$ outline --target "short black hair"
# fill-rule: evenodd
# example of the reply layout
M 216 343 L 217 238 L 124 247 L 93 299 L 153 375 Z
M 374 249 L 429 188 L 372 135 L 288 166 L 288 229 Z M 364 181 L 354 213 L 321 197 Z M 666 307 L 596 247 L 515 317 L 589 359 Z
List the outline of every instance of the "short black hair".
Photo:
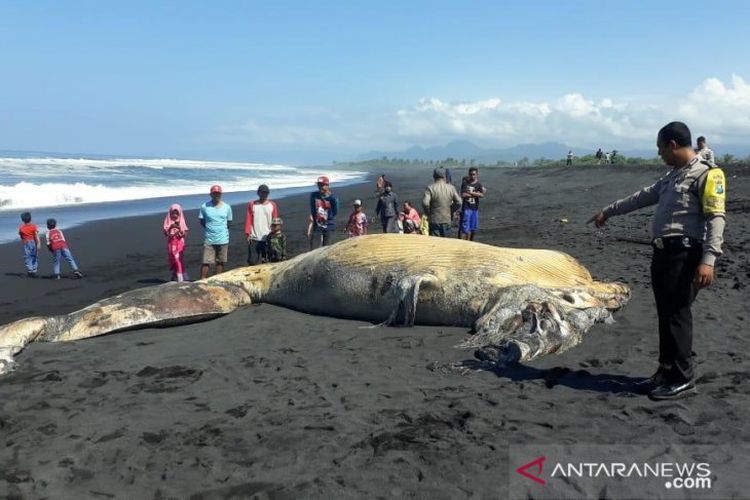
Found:
M 681 122 L 673 121 L 661 128 L 658 134 L 658 141 L 662 144 L 666 144 L 673 140 L 680 147 L 689 147 L 692 145 L 691 132 L 685 123 Z
M 53 229 L 56 227 L 57 223 L 56 219 L 52 218 L 48 219 L 47 218 L 46 224 L 48 229 Z
M 30 223 L 31 221 L 31 216 L 30 212 L 23 212 L 20 216 L 21 220 L 25 223 Z
M 706 138 L 704 136 L 700 136 L 697 138 L 697 142 L 704 142 L 704 143 L 706 142 Z
M 391 187 L 392 189 L 392 185 L 391 181 L 387 181 L 387 179 L 384 183 L 384 187 Z
M 270 193 L 270 190 L 267 184 L 261 184 L 257 189 L 257 193 Z
M 478 172 L 478 168 L 476 167 L 471 167 L 468 169 L 468 173 L 475 172 L 479 173 Z

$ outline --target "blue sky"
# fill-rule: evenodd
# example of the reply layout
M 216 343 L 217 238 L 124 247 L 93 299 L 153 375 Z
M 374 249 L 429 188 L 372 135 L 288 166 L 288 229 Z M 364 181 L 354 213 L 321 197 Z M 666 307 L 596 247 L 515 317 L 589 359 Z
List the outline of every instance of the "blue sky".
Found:
M 525 142 L 557 141 L 589 147 L 608 140 L 614 148 L 649 148 L 658 125 L 680 118 L 715 143 L 736 143 L 750 133 L 750 67 L 749 2 L 553 1 L 473 2 L 296 1 L 252 2 L 19 2 L 0 0 L 0 149 L 307 162 L 340 159 L 373 149 L 401 149 L 413 144 L 428 146 L 463 138 L 484 146 L 503 147 Z

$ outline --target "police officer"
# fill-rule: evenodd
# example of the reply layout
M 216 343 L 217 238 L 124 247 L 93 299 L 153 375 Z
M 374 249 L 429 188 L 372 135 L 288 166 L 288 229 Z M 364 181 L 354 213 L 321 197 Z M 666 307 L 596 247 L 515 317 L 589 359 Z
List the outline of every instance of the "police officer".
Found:
M 657 137 L 658 152 L 663 161 L 673 169 L 654 184 L 608 206 L 591 218 L 597 227 L 602 227 L 610 216 L 625 214 L 646 206 L 657 205 L 652 224 L 653 250 L 651 276 L 659 323 L 659 367 L 654 375 L 637 384 L 639 390 L 656 400 L 677 398 L 695 392 L 692 344 L 693 336 L 691 306 L 699 289 L 710 286 L 714 280 L 714 263 L 720 255 L 725 223 L 725 179 L 723 171 L 696 154 L 691 145 L 691 133 L 683 122 L 671 122 L 660 130 Z
M 715 164 L 715 156 L 713 151 L 707 146 L 706 139 L 703 135 L 697 138 L 697 143 L 696 154 L 697 154 L 710 163 Z

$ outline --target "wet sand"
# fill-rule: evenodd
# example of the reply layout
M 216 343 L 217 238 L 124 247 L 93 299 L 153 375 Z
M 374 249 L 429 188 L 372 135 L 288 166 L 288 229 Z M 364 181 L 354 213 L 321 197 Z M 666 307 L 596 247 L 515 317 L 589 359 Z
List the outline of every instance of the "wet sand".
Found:
M 629 391 L 630 383 L 655 371 L 657 354 L 656 314 L 649 282 L 648 210 L 613 219 L 602 232 L 584 223 L 595 210 L 654 181 L 667 169 L 611 167 L 571 169 L 482 170 L 481 179 L 490 192 L 481 203 L 481 231 L 476 240 L 501 246 L 561 249 L 577 258 L 599 279 L 624 281 L 633 288 L 632 301 L 616 315 L 616 324 L 595 326 L 580 347 L 499 373 L 485 372 L 462 376 L 431 371 L 432 364 L 470 359 L 472 353 L 452 348 L 468 335 L 462 328 L 369 328 L 367 323 L 306 315 L 270 305 L 255 305 L 214 321 L 173 328 L 135 331 L 76 342 L 30 345 L 19 357 L 18 370 L 0 380 L 0 496 L 67 498 L 507 498 L 510 444 L 696 444 L 716 446 L 715 458 L 750 439 L 750 338 L 747 333 L 750 254 L 750 167 L 727 169 L 729 198 L 725 253 L 717 264 L 718 278 L 712 289 L 700 292 L 694 308 L 699 395 L 679 401 L 656 403 Z M 65 313 L 126 290 L 159 284 L 169 277 L 159 215 L 93 223 L 65 232 L 86 279 L 25 279 L 20 244 L 0 246 L 0 324 L 26 316 Z M 294 196 L 279 203 L 293 256 L 304 250 L 307 198 Z M 399 197 L 418 202 L 431 171 L 389 172 Z M 334 190 L 342 202 L 342 225 L 353 199 L 362 198 L 369 215 L 375 206 L 372 183 Z M 229 268 L 243 265 L 247 253 L 241 238 L 244 207 L 236 207 Z M 192 276 L 197 275 L 201 240 L 195 213 L 191 212 L 187 258 Z M 42 252 L 42 275 L 52 272 L 47 250 Z M 736 477 L 737 485 L 750 486 L 748 478 Z

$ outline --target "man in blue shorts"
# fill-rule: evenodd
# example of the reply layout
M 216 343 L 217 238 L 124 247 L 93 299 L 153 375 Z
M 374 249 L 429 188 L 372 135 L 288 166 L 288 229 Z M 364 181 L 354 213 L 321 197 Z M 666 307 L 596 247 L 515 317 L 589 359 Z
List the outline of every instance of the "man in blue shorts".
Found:
M 475 233 L 479 228 L 479 199 L 483 197 L 486 191 L 482 184 L 478 180 L 479 176 L 477 167 L 471 167 L 468 172 L 468 176 L 463 178 L 461 188 L 462 207 L 459 231 L 459 238 L 467 240 L 474 240 Z

